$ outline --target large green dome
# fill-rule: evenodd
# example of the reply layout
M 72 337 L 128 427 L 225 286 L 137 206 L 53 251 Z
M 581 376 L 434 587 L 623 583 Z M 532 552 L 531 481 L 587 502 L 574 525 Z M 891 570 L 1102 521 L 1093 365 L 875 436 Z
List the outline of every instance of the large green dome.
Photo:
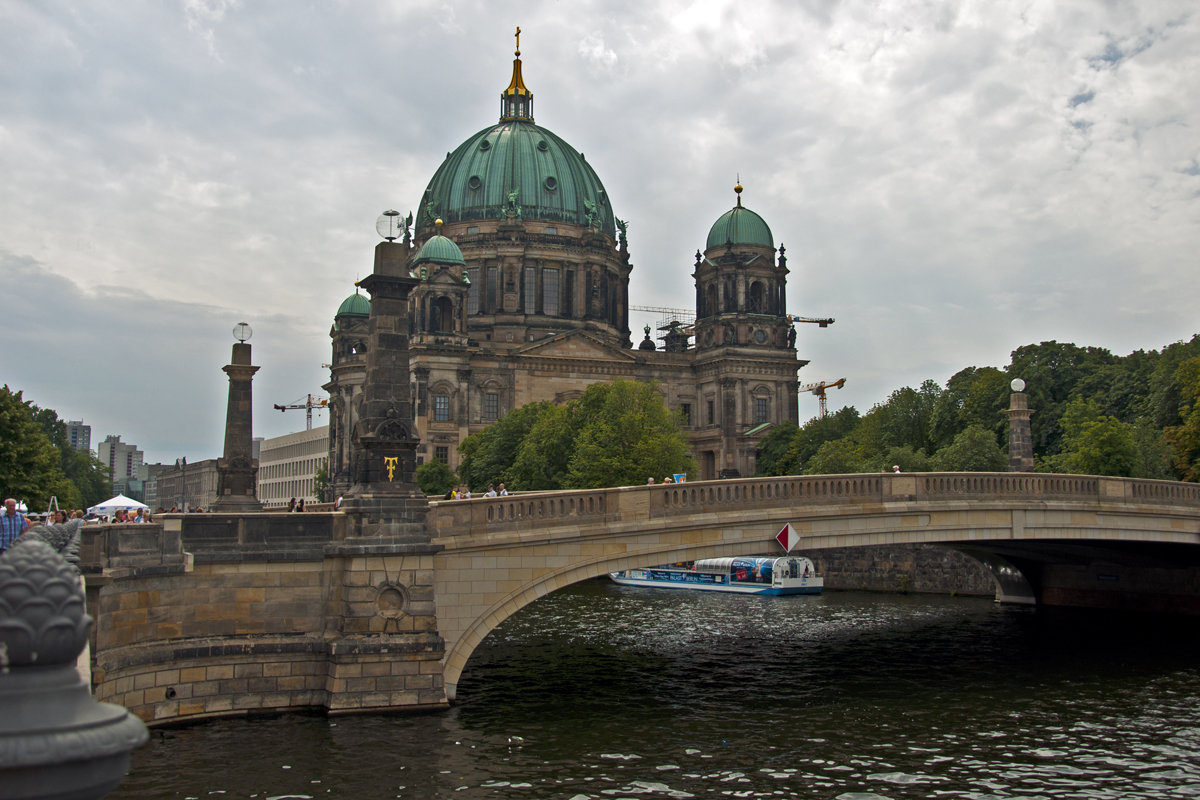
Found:
M 742 206 L 740 196 L 742 189 L 740 184 L 734 188 L 738 195 L 737 205 L 717 219 L 710 229 L 707 240 L 706 249 L 728 245 L 755 245 L 768 247 L 774 249 L 772 232 L 766 222 L 756 213 Z
M 423 196 L 418 228 L 428 228 L 436 216 L 448 223 L 482 219 L 501 219 L 519 206 L 521 219 L 592 225 L 615 237 L 614 219 L 610 203 L 600 179 L 582 155 L 554 133 L 525 119 L 510 119 L 476 133 L 449 155 L 430 181 Z

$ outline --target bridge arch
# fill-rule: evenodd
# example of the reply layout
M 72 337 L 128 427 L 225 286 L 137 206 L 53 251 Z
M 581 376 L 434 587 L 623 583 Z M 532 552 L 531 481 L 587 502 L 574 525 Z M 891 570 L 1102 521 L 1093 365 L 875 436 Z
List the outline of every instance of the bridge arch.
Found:
M 775 551 L 774 535 L 788 522 L 802 535 L 796 552 L 879 545 L 932 544 L 953 548 L 983 563 L 995 578 L 998 602 L 1065 604 L 1142 603 L 1149 609 L 1200 611 L 1200 486 L 1171 482 L 1085 476 L 996 473 L 915 473 L 761 478 L 619 488 L 584 492 L 547 492 L 435 504 L 429 516 L 435 543 L 441 546 L 435 565 L 438 626 L 446 644 L 443 675 L 448 699 L 454 699 L 459 679 L 471 654 L 489 632 L 521 608 L 554 590 L 617 570 L 697 558 Z M 1095 565 L 1184 566 L 1169 581 L 1185 598 L 1152 598 L 1160 574 L 1108 571 L 1097 579 Z M 1099 578 L 1116 579 L 1117 584 L 1096 587 Z
M 660 564 L 770 551 L 779 547 L 771 536 L 758 541 L 746 540 L 735 543 L 683 546 L 666 546 L 632 555 L 626 554 L 614 555 L 572 565 L 546 573 L 527 585 L 498 600 L 476 617 L 453 643 L 447 642 L 444 676 L 447 699 L 456 699 L 458 681 L 471 655 L 487 636 L 502 623 L 524 607 L 559 589 L 617 571 Z

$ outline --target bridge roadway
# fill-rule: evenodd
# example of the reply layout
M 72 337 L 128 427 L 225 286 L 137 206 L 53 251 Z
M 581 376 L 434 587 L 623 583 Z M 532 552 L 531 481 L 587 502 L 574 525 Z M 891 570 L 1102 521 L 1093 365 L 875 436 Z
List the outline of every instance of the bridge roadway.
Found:
M 694 558 L 779 551 L 774 535 L 788 522 L 803 537 L 795 552 L 812 554 L 824 549 L 926 543 L 954 548 L 978 559 L 992 571 L 999 601 L 1200 614 L 1200 484 L 1086 476 L 996 473 L 918 473 L 762 478 L 543 493 L 431 503 L 423 534 L 386 540 L 348 539 L 344 513 L 168 515 L 162 525 L 88 526 L 81 555 L 94 627 L 95 685 L 98 698 L 123 705 L 149 722 L 302 707 L 323 707 L 332 712 L 443 707 L 456 697 L 459 678 L 473 651 L 491 630 L 524 606 L 559 588 L 616 570 Z
M 446 644 L 444 678 L 448 698 L 454 699 L 457 681 L 472 652 L 489 632 L 519 609 L 553 590 L 616 570 L 698 558 L 780 551 L 774 537 L 787 522 L 803 537 L 795 552 L 805 553 L 830 548 L 926 543 L 942 545 L 970 554 L 989 568 L 997 582 L 997 601 L 1200 613 L 1200 484 L 1086 476 L 996 473 L 918 473 L 766 478 L 702 482 L 435 503 L 429 517 L 434 543 L 444 548 L 436 557 L 437 624 Z

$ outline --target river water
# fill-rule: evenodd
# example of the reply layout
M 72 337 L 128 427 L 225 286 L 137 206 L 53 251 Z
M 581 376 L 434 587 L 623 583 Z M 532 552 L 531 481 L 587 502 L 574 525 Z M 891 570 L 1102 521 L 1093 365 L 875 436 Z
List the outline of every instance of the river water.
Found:
M 674 590 L 621 587 L 598 579 L 549 595 L 507 621 L 480 646 L 460 681 L 458 704 L 444 713 L 337 717 L 298 714 L 214 721 L 152 732 L 151 742 L 134 755 L 132 773 L 111 798 L 262 798 L 564 798 L 834 798 L 841 800 L 924 798 L 1192 798 L 1200 794 L 1200 630 L 1194 623 L 1000 607 L 985 599 L 828 592 L 819 597 L 760 598 Z

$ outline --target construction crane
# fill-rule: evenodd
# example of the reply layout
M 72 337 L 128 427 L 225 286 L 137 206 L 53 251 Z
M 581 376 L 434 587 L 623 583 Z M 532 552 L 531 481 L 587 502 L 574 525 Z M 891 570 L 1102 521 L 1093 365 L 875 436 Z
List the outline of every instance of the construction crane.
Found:
M 827 406 L 826 395 L 826 389 L 835 388 L 841 389 L 844 385 L 847 379 L 843 378 L 833 382 L 822 382 L 803 385 L 797 389 L 801 392 L 810 392 L 817 396 L 819 401 L 819 410 L 817 419 L 823 419 L 826 413 Z
M 306 430 L 311 430 L 312 426 L 312 412 L 314 408 L 323 409 L 327 407 L 329 402 L 327 398 L 315 398 L 313 395 L 309 394 L 303 403 L 298 401 L 292 404 L 274 404 L 274 408 L 283 412 L 288 410 L 301 409 L 306 409 Z

